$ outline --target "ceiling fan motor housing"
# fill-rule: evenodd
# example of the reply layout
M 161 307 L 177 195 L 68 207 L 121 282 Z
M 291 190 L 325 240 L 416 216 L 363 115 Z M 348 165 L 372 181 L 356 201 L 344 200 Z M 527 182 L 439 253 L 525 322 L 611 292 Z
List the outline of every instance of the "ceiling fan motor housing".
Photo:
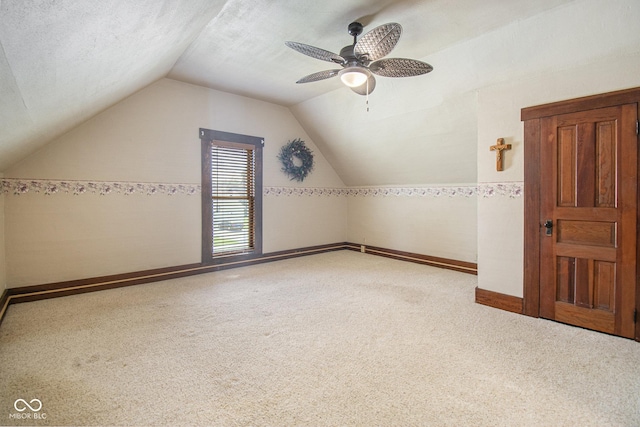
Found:
M 345 61 L 343 65 L 344 68 L 338 73 L 343 83 L 351 88 L 360 86 L 366 82 L 371 75 L 371 73 L 365 67 L 369 64 L 365 61 L 360 61 L 355 55 L 354 50 L 355 42 L 354 45 L 348 45 L 341 49 L 340 55 Z M 353 22 L 350 26 L 351 31 L 351 25 L 358 24 Z
M 353 45 L 349 45 L 344 47 L 343 47 L 340 52 L 340 56 L 345 59 L 345 63 L 347 64 L 351 64 L 357 62 L 357 59 L 354 52 L 354 47 Z

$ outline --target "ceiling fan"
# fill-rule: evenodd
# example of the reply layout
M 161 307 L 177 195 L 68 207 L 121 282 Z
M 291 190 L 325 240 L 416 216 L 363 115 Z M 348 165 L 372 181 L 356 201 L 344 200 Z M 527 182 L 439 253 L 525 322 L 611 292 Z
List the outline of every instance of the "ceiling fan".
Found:
M 357 37 L 363 32 L 363 25 L 358 22 L 352 22 L 348 27 L 348 33 L 354 37 L 353 45 L 349 45 L 342 48 L 339 55 L 316 47 L 296 42 L 286 41 L 286 46 L 308 56 L 340 65 L 343 69 L 334 69 L 322 71 L 308 75 L 300 79 L 295 83 L 304 83 L 313 82 L 339 76 L 344 84 L 360 95 L 367 95 L 374 90 L 376 83 L 374 75 L 386 77 L 406 77 L 426 74 L 434 69 L 431 65 L 417 60 L 402 58 L 393 58 L 381 59 L 392 51 L 398 42 L 402 31 L 401 25 L 397 23 L 389 23 L 378 26 L 365 34 L 358 41 Z

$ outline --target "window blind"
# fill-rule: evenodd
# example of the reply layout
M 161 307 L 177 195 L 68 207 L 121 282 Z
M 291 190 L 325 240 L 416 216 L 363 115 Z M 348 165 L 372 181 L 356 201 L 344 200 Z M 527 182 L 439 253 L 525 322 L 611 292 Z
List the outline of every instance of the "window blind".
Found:
M 254 221 L 255 199 L 255 150 L 248 148 L 240 148 L 218 145 L 214 141 L 211 146 L 212 220 L 212 256 L 228 255 L 252 251 L 255 246 L 255 225 Z

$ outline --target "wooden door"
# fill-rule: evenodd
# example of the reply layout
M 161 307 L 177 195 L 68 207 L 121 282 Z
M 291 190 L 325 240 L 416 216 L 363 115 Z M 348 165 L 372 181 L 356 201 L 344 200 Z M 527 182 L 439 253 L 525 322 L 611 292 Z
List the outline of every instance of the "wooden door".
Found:
M 540 122 L 540 221 L 541 225 L 540 250 L 540 316 L 565 323 L 631 338 L 635 335 L 634 315 L 636 292 L 637 143 L 636 129 L 637 103 L 542 118 Z

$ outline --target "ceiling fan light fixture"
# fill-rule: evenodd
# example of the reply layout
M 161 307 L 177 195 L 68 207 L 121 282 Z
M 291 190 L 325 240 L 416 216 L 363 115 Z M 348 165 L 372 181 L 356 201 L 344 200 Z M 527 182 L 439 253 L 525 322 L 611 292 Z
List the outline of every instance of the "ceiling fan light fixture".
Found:
M 387 23 L 374 28 L 358 39 L 357 36 L 362 33 L 363 27 L 361 23 L 353 22 L 348 26 L 348 32 L 353 38 L 353 44 L 345 46 L 341 49 L 339 55 L 323 49 L 301 43 L 288 41 L 284 44 L 292 49 L 310 57 L 340 65 L 343 69 L 334 69 L 317 72 L 299 79 L 296 83 L 304 83 L 313 82 L 339 76 L 343 84 L 359 95 L 368 95 L 375 89 L 376 81 L 374 76 L 391 77 L 410 77 L 428 73 L 432 71 L 433 67 L 426 63 L 416 60 L 404 58 L 383 58 L 394 49 L 402 33 L 402 26 L 397 23 Z
M 349 87 L 358 87 L 364 84 L 367 80 L 369 76 L 369 72 L 365 68 L 358 66 L 352 66 L 342 69 L 338 74 L 342 82 Z

